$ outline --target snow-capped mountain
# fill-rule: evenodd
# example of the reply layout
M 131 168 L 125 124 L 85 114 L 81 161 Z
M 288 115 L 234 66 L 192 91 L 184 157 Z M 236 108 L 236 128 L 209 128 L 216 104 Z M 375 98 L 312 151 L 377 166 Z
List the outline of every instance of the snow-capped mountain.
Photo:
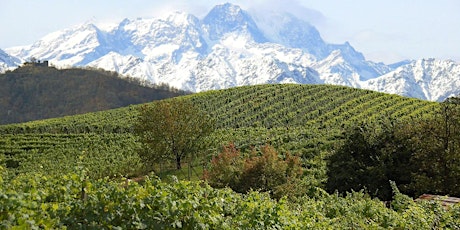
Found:
M 446 82 L 459 81 L 459 64 L 453 62 L 432 60 L 429 65 L 427 61 L 403 62 L 389 66 L 368 61 L 348 43 L 340 44 L 329 44 L 324 41 L 314 26 L 288 13 L 274 13 L 260 14 L 253 16 L 236 5 L 228 4 L 217 5 L 202 19 L 186 13 L 177 12 L 163 18 L 125 20 L 109 29 L 102 29 L 95 25 L 89 23 L 49 34 L 30 46 L 14 47 L 6 49 L 9 54 L 25 60 L 31 57 L 43 60 L 49 60 L 54 66 L 90 66 L 115 71 L 152 83 L 166 83 L 174 87 L 198 92 L 213 89 L 219 89 L 242 85 L 272 83 L 284 83 L 337 84 L 371 89 L 431 100 L 443 100 L 447 95 L 459 94 L 458 87 L 446 87 Z
M 16 67 L 20 64 L 21 64 L 21 60 L 8 54 L 4 51 L 0 49 L 0 73 L 4 72 L 7 70 L 12 69 Z
M 458 96 L 460 92 L 460 65 L 453 61 L 447 60 L 423 59 L 421 60 L 413 61 L 408 64 L 399 67 L 393 71 L 379 77 L 363 82 L 362 87 L 365 88 L 377 91 L 392 93 L 428 100 L 437 101 L 443 101 L 449 97 L 454 96 Z

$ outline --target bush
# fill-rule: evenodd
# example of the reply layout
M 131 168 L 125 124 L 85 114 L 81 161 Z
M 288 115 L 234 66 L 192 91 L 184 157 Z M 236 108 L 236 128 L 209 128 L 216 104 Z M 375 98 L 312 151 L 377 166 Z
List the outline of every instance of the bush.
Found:
M 205 171 L 204 177 L 211 186 L 218 188 L 229 187 L 238 192 L 245 193 L 251 190 L 256 190 L 264 192 L 269 192 L 273 198 L 279 199 L 286 195 L 296 196 L 300 195 L 304 195 L 306 190 L 300 188 L 303 171 L 299 157 L 286 154 L 283 160 L 272 146 L 268 145 L 262 146 L 259 153 L 254 149 L 249 157 L 245 157 L 235 148 L 234 143 L 224 147 L 222 152 L 212 159 L 210 169 Z
M 230 187 L 235 190 L 238 190 L 237 186 L 239 183 L 241 174 L 243 173 L 244 165 L 244 160 L 239 150 L 236 149 L 235 145 L 232 143 L 227 146 L 224 146 L 222 152 L 218 155 L 212 158 L 210 170 L 204 170 L 204 179 L 208 181 L 214 188 L 219 188 Z

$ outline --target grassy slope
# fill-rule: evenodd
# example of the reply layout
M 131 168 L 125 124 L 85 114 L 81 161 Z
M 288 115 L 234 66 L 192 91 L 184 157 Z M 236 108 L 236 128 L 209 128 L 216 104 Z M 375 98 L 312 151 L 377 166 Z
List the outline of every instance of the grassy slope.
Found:
M 247 86 L 223 90 L 211 91 L 185 96 L 186 100 L 191 100 L 199 107 L 215 118 L 218 129 L 209 139 L 212 146 L 205 155 L 210 156 L 217 153 L 221 145 L 232 141 L 242 149 L 269 143 L 282 151 L 286 151 L 303 156 L 307 167 L 314 168 L 325 154 L 334 144 L 340 134 L 341 127 L 354 123 L 370 121 L 388 117 L 406 118 L 424 116 L 431 113 L 438 104 L 426 101 L 353 88 L 327 85 L 305 85 L 284 84 L 280 85 L 267 85 Z M 107 161 L 106 166 L 121 169 L 108 172 L 106 174 L 134 174 L 139 164 L 135 163 L 132 167 L 125 167 L 132 161 L 138 162 L 135 152 L 136 144 L 131 133 L 131 125 L 136 116 L 137 105 L 112 110 L 18 124 L 0 126 L 1 139 L 0 151 L 4 156 L 10 167 L 19 172 L 34 170 L 55 170 L 53 166 L 45 163 L 52 156 L 57 165 L 70 165 L 79 159 L 75 156 L 83 155 L 87 166 L 98 172 L 98 176 L 104 175 L 99 166 L 92 166 L 93 162 L 102 162 Z M 59 170 L 61 171 L 72 170 L 69 166 Z M 60 139 L 54 136 L 67 135 L 66 138 Z M 48 146 L 42 143 L 57 142 Z M 67 158 L 61 155 L 72 156 Z M 57 141 L 63 139 L 64 143 Z

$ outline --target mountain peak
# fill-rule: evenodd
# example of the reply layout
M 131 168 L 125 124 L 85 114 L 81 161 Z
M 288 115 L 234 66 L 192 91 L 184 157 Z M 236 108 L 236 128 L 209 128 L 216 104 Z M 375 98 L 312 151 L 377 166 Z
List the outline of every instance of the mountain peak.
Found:
M 242 10 L 239 6 L 228 3 L 224 4 L 215 6 L 205 17 L 203 21 L 204 26 L 211 40 L 218 40 L 228 33 L 234 32 L 238 32 L 247 33 L 251 35 L 255 42 L 265 42 L 266 39 L 250 15 L 246 11 Z
M 219 5 L 217 5 L 212 9 L 210 13 L 217 13 L 223 15 L 233 15 L 237 17 L 238 15 L 243 14 L 243 10 L 237 5 L 232 4 L 227 2 L 227 3 Z
M 190 22 L 195 23 L 196 23 L 200 20 L 194 16 L 190 14 L 180 11 L 175 11 L 167 16 L 165 20 L 179 26 L 184 25 L 190 24 Z
M 226 3 L 221 5 L 217 5 L 207 14 L 203 20 L 204 24 L 213 24 L 217 23 L 222 24 L 229 24 L 229 26 L 235 26 L 233 27 L 239 26 L 250 23 L 252 21 L 251 17 L 238 6 L 228 3 Z
M 96 31 L 100 29 L 93 23 L 91 22 L 85 22 L 85 23 L 78 25 L 75 27 L 81 30 L 96 30 Z

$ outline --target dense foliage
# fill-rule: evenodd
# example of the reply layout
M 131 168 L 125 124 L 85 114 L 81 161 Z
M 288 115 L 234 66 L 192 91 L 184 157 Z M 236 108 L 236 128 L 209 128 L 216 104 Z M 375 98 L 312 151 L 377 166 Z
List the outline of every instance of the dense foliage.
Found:
M 412 154 L 407 144 L 406 139 L 396 134 L 396 130 L 393 124 L 384 122 L 383 124 L 363 124 L 352 126 L 344 131 L 344 140 L 328 159 L 327 170 L 328 168 L 326 188 L 329 192 L 333 192 L 337 190 L 343 193 L 348 191 L 366 189 L 367 192 L 384 200 L 391 200 L 392 192 L 389 181 L 394 181 L 400 186 L 406 188 L 411 182 L 410 155 Z M 404 192 L 409 192 L 405 188 Z
M 15 177 L 12 181 L 6 182 L 0 178 L 0 228 L 35 229 L 39 228 L 54 229 L 66 228 L 77 229 L 243 229 L 369 229 L 386 229 L 390 228 L 403 229 L 459 229 L 460 206 L 454 206 L 448 209 L 435 202 L 414 202 L 395 190 L 395 198 L 392 202 L 393 208 L 387 208 L 382 202 L 370 198 L 361 192 L 348 193 L 344 198 L 335 194 L 330 195 L 319 189 L 314 197 L 304 197 L 301 203 L 294 204 L 283 199 L 279 201 L 273 200 L 265 193 L 251 192 L 244 196 L 227 189 L 214 189 L 207 185 L 197 182 L 179 181 L 171 183 L 164 183 L 153 177 L 147 178 L 142 185 L 135 182 L 118 182 L 105 179 L 95 180 L 86 178 L 84 169 L 80 168 L 78 174 L 67 174 L 58 179 L 41 174 Z
M 105 110 L 162 99 L 173 97 L 187 94 L 184 92 L 171 89 L 165 86 L 157 86 L 147 87 L 134 80 L 120 76 L 114 72 L 110 72 L 98 69 L 65 69 L 59 70 L 52 67 L 44 67 L 24 66 L 0 75 L 0 124 L 16 123 L 34 120 L 99 111 Z
M 352 126 L 343 133 L 344 141 L 329 158 L 327 187 L 329 191 L 337 190 L 341 192 L 364 189 L 370 193 L 388 201 L 391 197 L 390 180 L 396 182 L 404 193 L 416 196 L 426 193 L 460 196 L 460 138 L 460 122 L 459 118 L 460 112 L 460 105 L 449 102 L 443 102 L 433 116 L 420 119 L 415 119 L 400 121 L 381 119 L 379 124 L 364 124 Z
M 202 139 L 212 132 L 214 128 L 214 123 L 209 116 L 193 106 L 190 101 L 180 100 L 170 101 L 172 100 L 163 100 L 147 105 L 140 106 L 139 116 L 135 124 L 134 132 L 139 138 L 143 145 L 140 151 L 140 155 L 143 160 L 152 166 L 155 163 L 162 163 L 166 160 L 171 160 L 175 161 L 177 169 L 181 169 L 181 161 L 187 156 L 193 157 L 192 154 L 199 152 L 202 145 L 199 145 Z
M 240 151 L 235 148 L 234 144 L 229 144 L 228 146 L 224 146 L 223 151 L 212 159 L 210 168 L 204 172 L 204 178 L 212 187 L 221 188 L 229 187 L 238 192 L 246 193 L 252 190 L 262 191 L 270 193 L 272 198 L 280 199 L 285 196 L 298 197 L 307 194 L 307 188 L 306 184 L 302 183 L 303 173 L 303 169 L 299 158 L 286 153 L 283 159 L 272 146 L 266 145 L 261 147 L 260 154 L 254 149 L 248 156 L 244 156 Z
M 419 192 L 438 194 L 447 194 L 453 196 L 460 196 L 460 118 L 460 105 L 449 102 L 442 103 L 438 113 L 433 117 L 411 123 L 400 131 L 408 138 L 413 153 L 411 157 L 413 168 L 412 176 L 413 180 L 412 188 L 415 192 Z

